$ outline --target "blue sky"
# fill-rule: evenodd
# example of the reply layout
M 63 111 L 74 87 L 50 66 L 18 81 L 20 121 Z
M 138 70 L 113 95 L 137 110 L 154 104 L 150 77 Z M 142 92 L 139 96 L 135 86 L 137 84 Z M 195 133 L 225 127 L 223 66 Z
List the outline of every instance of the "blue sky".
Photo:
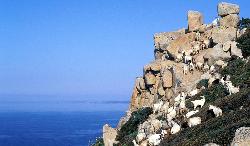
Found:
M 210 1 L 192 0 L 178 1 L 154 0 L 72 0 L 0 0 L 0 94 L 5 95 L 51 95 L 101 97 L 115 97 L 125 99 L 129 99 L 136 76 L 142 75 L 142 70 L 143 66 L 153 60 L 153 36 L 154 32 L 170 31 L 187 26 L 187 11 L 192 9 L 197 10 L 203 13 L 206 23 L 211 22 L 217 15 L 217 0 Z M 250 1 L 245 0 L 230 0 L 226 2 L 230 2 L 240 4 L 242 17 L 250 17 L 249 8 Z

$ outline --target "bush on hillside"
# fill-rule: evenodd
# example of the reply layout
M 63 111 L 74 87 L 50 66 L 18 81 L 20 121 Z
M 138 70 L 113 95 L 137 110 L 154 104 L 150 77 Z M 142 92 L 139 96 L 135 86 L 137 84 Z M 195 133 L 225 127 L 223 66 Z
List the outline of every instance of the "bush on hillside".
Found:
M 239 28 L 242 29 L 246 28 L 246 29 L 245 33 L 238 38 L 237 37 L 236 43 L 237 41 L 237 47 L 241 49 L 242 51 L 243 58 L 244 56 L 245 58 L 249 56 L 250 54 L 250 19 L 248 18 L 244 19 L 243 17 L 239 24 Z
M 248 61 L 247 63 L 240 59 L 234 59 L 230 61 L 229 61 L 227 66 L 222 70 L 220 72 L 223 76 L 226 75 L 230 75 L 231 78 L 230 79 L 232 82 L 234 86 L 238 86 L 243 87 L 249 86 L 250 82 L 250 62 Z
M 121 128 L 118 132 L 116 139 L 118 141 L 123 145 L 133 145 L 132 140 L 135 139 L 136 136 L 138 131 L 138 126 L 144 122 L 148 119 L 149 115 L 153 113 L 152 108 L 146 107 L 147 108 L 142 108 L 132 113 L 131 117 L 130 118 Z M 117 145 L 119 145 L 118 143 Z

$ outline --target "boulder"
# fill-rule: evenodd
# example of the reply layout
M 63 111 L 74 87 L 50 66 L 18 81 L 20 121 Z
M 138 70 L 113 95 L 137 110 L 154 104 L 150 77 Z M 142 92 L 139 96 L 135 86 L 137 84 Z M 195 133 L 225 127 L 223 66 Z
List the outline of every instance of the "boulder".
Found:
M 146 65 L 145 64 L 143 71 L 144 69 L 144 74 L 150 72 L 150 71 L 155 72 L 160 72 L 161 68 L 161 65 L 159 61 L 154 61 L 150 63 Z
M 196 11 L 188 11 L 188 30 L 191 31 L 195 31 L 200 30 L 198 29 L 202 26 L 203 22 L 203 16 L 200 12 Z
M 239 5 L 234 4 L 230 3 L 222 2 L 220 4 L 219 2 L 217 9 L 219 17 L 220 16 L 225 16 L 231 14 L 239 14 L 240 10 L 240 9 Z
M 231 145 L 232 146 L 249 146 L 250 144 L 250 127 L 242 127 L 238 129 L 237 129 L 235 133 L 235 137 L 234 137 L 232 142 Z
M 184 34 L 185 34 L 185 30 L 184 28 L 173 32 L 167 32 L 155 33 L 154 36 L 154 45 L 156 50 L 162 49 L 163 51 L 164 49 L 165 48 L 166 48 L 170 42 L 176 39 L 180 36 Z
M 218 43 L 223 43 L 227 41 L 232 41 L 236 39 L 237 33 L 237 29 L 232 27 L 227 28 L 221 27 L 216 27 L 210 30 L 211 31 L 206 32 L 209 37 L 210 35 L 208 34 L 211 34 L 211 36 L 213 40 L 213 42 L 217 44 Z
M 229 27 L 233 27 L 237 28 L 239 23 L 240 19 L 239 15 L 235 14 L 230 14 L 226 16 L 221 18 L 219 21 L 220 26 Z
M 205 55 L 204 56 L 205 59 L 208 59 L 208 63 L 210 66 L 214 64 L 217 60 L 222 60 L 227 59 L 231 57 L 229 52 L 224 52 L 223 49 L 223 44 L 218 44 L 212 48 L 207 49 L 207 51 Z
M 190 51 L 192 46 L 191 47 L 191 42 L 195 41 L 195 34 L 193 31 L 192 33 L 188 33 L 183 35 L 176 39 L 171 42 L 167 48 L 168 53 L 175 58 L 176 58 L 177 55 L 180 49 L 181 50 L 186 52 Z
M 152 73 L 148 73 L 145 75 L 145 79 L 146 85 L 154 85 L 156 82 L 156 78 Z
M 107 124 L 106 123 L 103 127 L 103 137 L 104 145 L 107 146 L 114 146 L 112 145 L 118 142 L 116 141 L 115 140 L 115 139 L 117 135 L 117 130 L 111 127 Z
M 134 110 L 138 108 L 139 107 L 138 100 L 139 93 L 136 87 L 134 87 L 133 90 L 132 96 L 131 97 L 129 110 Z
M 173 76 L 171 71 L 167 69 L 163 72 L 162 79 L 164 89 L 165 88 L 171 88 L 173 84 Z

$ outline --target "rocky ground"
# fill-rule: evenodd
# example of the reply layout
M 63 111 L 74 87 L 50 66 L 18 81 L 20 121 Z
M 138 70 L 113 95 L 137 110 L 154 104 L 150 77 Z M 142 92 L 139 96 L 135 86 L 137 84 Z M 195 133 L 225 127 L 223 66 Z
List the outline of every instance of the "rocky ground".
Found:
M 238 146 L 250 145 L 250 65 L 248 52 L 250 47 L 245 44 L 238 48 L 241 38 L 245 38 L 249 28 L 241 22 L 239 17 L 240 7 L 235 4 L 231 4 L 222 2 L 218 4 L 218 15 L 221 17 L 215 20 L 210 24 L 203 24 L 203 15 L 198 11 L 188 11 L 188 28 L 179 30 L 174 32 L 168 32 L 156 33 L 154 37 L 155 51 L 154 49 L 155 60 L 144 66 L 143 76 L 136 78 L 135 84 L 131 98 L 131 103 L 126 115 L 121 118 L 117 128 L 112 128 L 107 125 L 103 126 L 103 139 L 98 141 L 95 145 L 100 145 L 111 146 L 115 145 L 122 146 L 137 146 L 158 145 L 171 146 L 230 145 L 240 145 Z

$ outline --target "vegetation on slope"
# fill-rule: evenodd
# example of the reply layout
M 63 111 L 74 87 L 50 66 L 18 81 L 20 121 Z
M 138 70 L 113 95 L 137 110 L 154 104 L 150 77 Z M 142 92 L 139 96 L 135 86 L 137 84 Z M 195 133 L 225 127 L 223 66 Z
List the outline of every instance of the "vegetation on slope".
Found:
M 129 146 L 133 145 L 132 140 L 134 140 L 138 132 L 138 128 L 139 124 L 141 124 L 147 120 L 150 114 L 152 114 L 152 108 L 146 107 L 147 108 L 142 108 L 132 113 L 131 117 L 130 118 L 121 128 L 118 132 L 118 136 L 117 134 L 116 140 L 120 142 L 120 143 L 116 145 L 120 145 L 125 146 Z

